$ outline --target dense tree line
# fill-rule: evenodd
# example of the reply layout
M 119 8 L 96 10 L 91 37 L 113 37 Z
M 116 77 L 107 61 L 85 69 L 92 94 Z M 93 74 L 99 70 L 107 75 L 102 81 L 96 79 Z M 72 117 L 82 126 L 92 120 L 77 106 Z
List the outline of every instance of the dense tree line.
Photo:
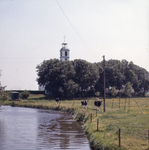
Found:
M 88 62 L 84 60 L 78 59 L 71 61 L 61 61 L 57 59 L 52 59 L 48 60 L 44 60 L 41 64 L 36 67 L 38 76 L 37 80 L 38 84 L 44 86 L 48 94 L 54 97 L 67 98 L 71 98 L 81 96 L 93 96 L 98 95 L 102 96 L 104 91 L 103 86 L 103 62 L 93 63 Z M 149 73 L 144 69 L 134 64 L 125 60 L 119 61 L 121 60 L 110 60 L 105 62 L 106 89 L 107 95 L 112 96 L 132 96 L 132 94 L 138 96 L 144 96 L 147 91 L 148 91 L 149 87 Z

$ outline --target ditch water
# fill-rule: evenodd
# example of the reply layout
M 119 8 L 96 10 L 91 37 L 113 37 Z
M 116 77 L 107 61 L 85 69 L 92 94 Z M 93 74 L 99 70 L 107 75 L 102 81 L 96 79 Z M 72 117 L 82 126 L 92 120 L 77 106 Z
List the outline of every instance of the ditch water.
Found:
M 16 107 L 6 106 L 1 106 L 0 109 L 0 150 L 55 150 L 64 150 L 68 149 L 73 150 L 73 149 L 86 150 L 90 150 L 90 148 L 89 143 L 84 133 L 82 128 L 78 123 L 73 120 L 71 116 L 66 113 L 57 111 L 47 110 L 36 109 Z

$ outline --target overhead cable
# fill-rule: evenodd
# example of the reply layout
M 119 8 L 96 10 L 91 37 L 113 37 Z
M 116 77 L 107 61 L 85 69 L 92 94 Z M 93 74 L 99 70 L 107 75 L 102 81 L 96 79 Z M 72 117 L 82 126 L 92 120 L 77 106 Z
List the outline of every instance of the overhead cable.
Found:
M 83 39 L 75 28 L 74 26 L 69 19 L 62 8 L 57 0 L 56 1 L 57 3 L 63 13 L 67 20 L 70 24 L 76 33 L 77 34 L 84 45 L 92 55 L 97 59 L 95 56 L 96 55 L 93 55 L 93 54 L 86 44 Z

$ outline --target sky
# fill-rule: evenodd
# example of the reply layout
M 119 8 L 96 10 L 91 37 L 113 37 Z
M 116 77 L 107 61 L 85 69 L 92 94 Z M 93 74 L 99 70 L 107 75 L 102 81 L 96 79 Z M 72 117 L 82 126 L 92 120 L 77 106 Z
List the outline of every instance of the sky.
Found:
M 1 74 L 0 81 L 3 86 L 7 86 L 5 90 L 38 90 L 36 66 L 40 64 L 45 60 L 53 59 L 55 58 L 60 59 L 60 50 L 64 41 L 64 35 L 70 51 L 70 60 L 78 59 L 82 59 L 92 63 L 102 61 L 104 54 L 106 60 L 114 59 L 121 60 L 125 59 L 130 62 L 131 61 L 135 64 L 149 71 L 149 0 L 0 0 L 0 66 Z

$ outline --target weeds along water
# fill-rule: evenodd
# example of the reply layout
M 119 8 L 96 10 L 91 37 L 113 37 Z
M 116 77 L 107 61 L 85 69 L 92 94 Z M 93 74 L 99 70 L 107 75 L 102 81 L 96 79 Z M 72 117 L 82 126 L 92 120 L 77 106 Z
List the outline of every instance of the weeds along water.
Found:
M 14 101 L 5 101 L 5 104 L 17 106 L 22 107 L 29 107 L 41 109 L 51 109 L 65 111 L 73 115 L 73 116 L 76 121 L 80 121 L 83 125 L 84 130 L 89 140 L 91 148 L 96 150 L 101 149 L 124 149 L 147 150 L 149 146 L 148 132 L 149 128 L 149 98 L 144 98 L 112 99 L 106 99 L 106 112 L 103 112 L 103 104 L 101 107 L 100 111 L 96 111 L 96 108 L 94 108 L 94 98 L 88 100 L 88 109 L 82 108 L 80 104 L 81 100 L 70 100 L 60 101 L 60 104 L 56 104 L 55 100 L 49 100 L 45 99 L 45 97 L 41 95 L 40 97 L 34 96 L 30 97 L 26 100 Z M 119 145 L 119 129 L 121 129 L 121 145 Z

